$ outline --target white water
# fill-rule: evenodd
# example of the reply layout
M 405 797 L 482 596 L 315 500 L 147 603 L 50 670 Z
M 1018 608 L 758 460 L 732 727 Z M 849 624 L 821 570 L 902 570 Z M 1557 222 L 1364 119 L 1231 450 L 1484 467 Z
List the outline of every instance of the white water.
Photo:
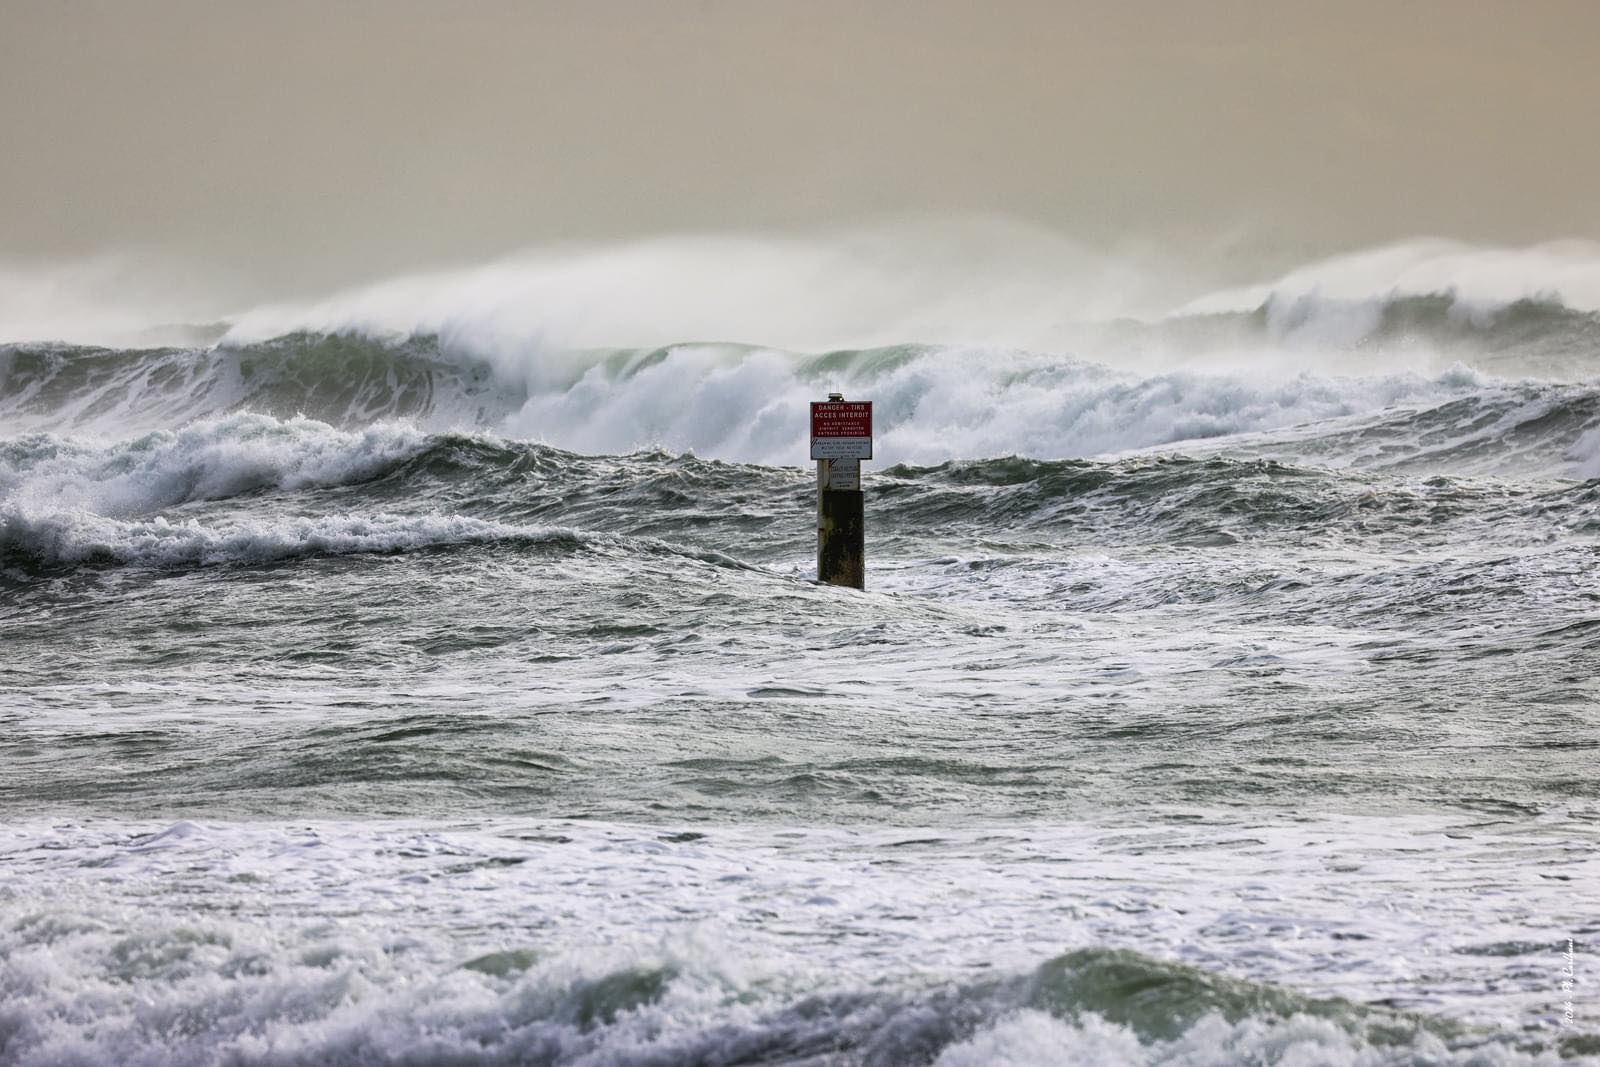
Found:
M 0 446 L 0 545 L 55 564 L 97 559 L 164 564 L 276 559 L 307 554 L 385 551 L 431 545 L 546 536 L 547 531 L 451 515 L 401 515 L 265 516 L 216 522 L 154 514 L 186 503 L 229 498 L 259 490 L 294 490 L 359 481 L 426 447 L 428 436 L 413 428 L 389 423 L 349 433 L 306 419 L 280 420 L 258 415 L 235 415 L 104 445 L 81 439 L 39 435 Z
M 1043 458 L 1090 456 L 1247 432 L 1270 430 L 1404 404 L 1423 407 L 1493 385 L 1493 380 L 1458 367 L 1430 377 L 1413 373 L 1340 379 L 1287 371 L 1252 374 L 1178 371 L 1142 376 L 1070 359 L 988 348 L 946 348 L 927 351 L 891 370 L 864 365 L 826 377 L 827 386 L 874 400 L 874 462 L 932 464 L 951 459 L 1020 455 Z M 615 453 L 656 446 L 710 457 L 792 466 L 805 457 L 806 402 L 823 392 L 822 383 L 795 374 L 792 358 L 764 351 L 735 356 L 712 346 L 674 346 L 663 361 L 622 377 L 595 366 L 569 388 L 537 393 L 504 422 L 504 431 L 584 453 Z
M 1442 819 L 1343 819 L 1155 826 L 1017 825 L 967 831 L 698 828 L 696 836 L 593 822 L 498 823 L 470 828 L 380 823 L 291 826 L 179 823 L 168 828 L 101 823 L 13 826 L 0 831 L 0 895 L 12 920 L 0 928 L 0 1028 L 8 1063 L 29 1067 L 74 1063 L 261 1064 L 434 1061 L 652 1063 L 690 1055 L 731 1055 L 772 1028 L 812 1035 L 845 1023 L 836 1013 L 794 1014 L 807 995 L 841 995 L 840 1010 L 872 1017 L 882 997 L 960 987 L 1020 974 L 1073 947 L 1119 947 L 1326 996 L 1383 997 L 1490 1029 L 1532 1022 L 1552 1010 L 1557 934 L 1583 921 L 1571 880 L 1594 877 L 1592 853 L 1566 851 L 1560 832 L 1497 833 Z M 1425 1035 L 1397 1050 L 1373 1048 L 1326 1020 L 1203 1019 L 1174 1042 L 1148 1042 L 1091 1014 L 1062 1019 L 995 1004 L 973 1037 L 945 1049 L 940 1064 L 1051 1063 L 1072 1052 L 1088 1063 L 1392 1063 L 1526 1063 L 1554 1061 L 1498 1051 L 1453 1056 Z M 595 983 L 621 970 L 666 967 L 665 989 L 600 1026 L 580 1021 Z M 908 1007 L 880 1023 L 914 1032 L 930 1020 Z M 1457 861 L 1473 873 L 1468 880 L 1438 876 Z
M 293 490 L 348 483 L 371 475 L 427 447 L 428 435 L 410 426 L 388 423 L 346 432 L 306 418 L 282 420 L 260 415 L 242 414 L 198 421 L 176 430 L 161 430 L 112 443 L 46 434 L 10 441 L 0 448 L 0 497 L 23 507 L 79 510 L 104 516 L 135 515 L 196 501 L 222 499 L 257 490 Z
M 781 466 L 804 463 L 807 401 L 832 388 L 875 400 L 875 462 L 932 464 L 951 459 L 1019 455 L 1041 458 L 1093 456 L 1287 428 L 1382 411 L 1400 405 L 1415 411 L 1475 393 L 1496 404 L 1511 383 L 1456 365 L 1439 372 L 1333 376 L 1284 368 L 1230 371 L 1184 369 L 1142 375 L 1072 358 L 981 347 L 917 348 L 898 361 L 881 352 L 842 358 L 832 372 L 807 371 L 805 356 L 734 345 L 684 344 L 626 363 L 593 358 L 560 383 L 505 382 L 493 403 L 466 394 L 448 377 L 435 382 L 432 410 L 418 414 L 391 390 L 387 402 L 364 402 L 358 419 L 338 401 L 319 417 L 360 429 L 351 434 L 311 420 L 217 413 L 251 401 L 236 389 L 198 392 L 151 383 L 135 369 L 126 370 L 126 391 L 88 416 L 75 404 L 58 413 L 27 408 L 37 389 L 21 390 L 0 404 L 0 416 L 20 429 L 51 430 L 60 435 L 0 452 L 0 495 L 32 496 L 108 514 L 271 487 L 288 489 L 344 481 L 420 445 L 416 429 L 373 419 L 404 419 L 424 429 L 483 430 L 587 454 L 618 454 L 650 448 Z M 1469 421 L 1453 437 L 1484 433 Z M 22 461 L 32 465 L 27 480 L 11 469 Z M 296 403 L 315 399 L 315 390 L 293 394 Z M 102 455 L 106 440 L 123 442 Z M 1449 436 L 1432 447 L 1448 450 Z
M 1511 248 L 1423 238 L 1332 256 L 1273 278 L 1218 289 L 1209 280 L 1218 272 L 1199 261 L 1182 267 L 1158 250 L 1094 250 L 1047 230 L 1010 220 L 980 217 L 953 224 L 917 221 L 796 236 L 740 233 L 668 236 L 633 243 L 536 247 L 491 263 L 401 276 L 311 299 L 262 303 L 240 298 L 237 284 L 218 284 L 215 267 L 129 253 L 70 263 L 0 263 L 0 342 L 53 340 L 120 345 L 182 343 L 182 324 L 229 322 L 228 343 L 259 342 L 293 331 L 359 331 L 385 337 L 437 334 L 471 350 L 506 355 L 520 367 L 531 350 L 550 358 L 573 349 L 654 346 L 692 340 L 742 341 L 810 351 L 916 342 L 1070 350 L 1085 323 L 1276 306 L 1303 318 L 1306 299 L 1328 304 L 1330 322 L 1398 296 L 1449 292 L 1466 316 L 1529 298 L 1550 298 L 1578 310 L 1600 310 L 1600 245 L 1574 240 Z
M 1282 311 L 1308 299 L 1338 304 L 1369 306 L 1376 302 L 1409 295 L 1452 294 L 1462 317 L 1482 314 L 1522 299 L 1547 300 L 1580 310 L 1600 310 L 1600 243 L 1579 240 L 1559 241 L 1517 248 L 1478 245 L 1439 239 L 1408 241 L 1330 257 L 1295 269 L 1273 281 L 1223 290 L 1192 300 L 1178 309 L 1178 314 L 1202 314 L 1275 305 Z
M 455 515 L 401 515 L 381 513 L 214 522 L 160 517 L 134 521 L 107 518 L 79 510 L 33 512 L 10 502 L 0 503 L 0 545 L 51 565 L 107 560 L 163 565 L 262 562 L 308 555 L 384 552 L 440 545 L 481 543 L 511 539 L 526 541 L 571 539 L 572 532 L 544 527 L 518 526 Z
M 1571 309 L 1600 308 L 1600 248 L 1579 241 L 1511 249 L 1422 240 L 1330 258 L 1267 282 L 1182 301 L 1183 284 L 1142 258 L 1102 255 L 1025 226 L 988 222 L 953 228 L 892 227 L 807 238 L 744 236 L 665 238 L 627 245 L 539 249 L 492 264 L 393 279 L 304 303 L 253 307 L 234 314 L 221 351 L 302 331 L 360 333 L 391 340 L 436 335 L 445 360 L 493 367 L 490 386 L 436 376 L 425 428 L 482 429 L 592 454 L 651 448 L 784 466 L 803 462 L 805 401 L 835 387 L 877 401 L 877 463 L 918 463 L 1013 454 L 1044 458 L 1099 455 L 1229 435 L 1266 432 L 1403 405 L 1421 409 L 1475 391 L 1492 392 L 1528 371 L 1488 360 L 1496 353 L 1436 351 L 1425 341 L 1367 347 L 1362 342 L 1395 296 L 1454 293 L 1453 313 L 1469 319 L 1528 296 L 1559 300 Z M 241 377 L 185 355 L 155 377 L 131 364 L 51 415 L 29 410 L 39 383 L 0 397 L 0 429 L 59 429 L 121 438 L 253 403 Z M 1249 309 L 1267 306 L 1267 330 L 1184 342 L 1179 335 L 1119 332 L 1111 317 Z M 117 273 L 103 266 L 52 279 L 62 337 L 70 337 L 73 302 L 114 304 Z M 342 409 L 307 413 L 345 424 L 409 416 L 379 373 Z M 934 341 L 898 366 L 864 357 L 806 375 L 795 352 Z M 621 368 L 603 358 L 618 347 L 671 345 L 654 365 Z M 1553 474 L 1586 477 L 1594 450 L 1585 438 Z M 0 340 L 35 327 L 0 301 Z M 308 405 L 338 388 L 315 376 L 302 393 Z M 1578 352 L 1581 379 L 1594 375 L 1593 353 Z

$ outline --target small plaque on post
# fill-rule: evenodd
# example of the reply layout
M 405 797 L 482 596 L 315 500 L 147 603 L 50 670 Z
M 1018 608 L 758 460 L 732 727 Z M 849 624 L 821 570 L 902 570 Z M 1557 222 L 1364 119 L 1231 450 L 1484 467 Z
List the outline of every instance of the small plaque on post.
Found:
M 861 490 L 861 461 L 857 459 L 834 459 L 824 461 L 824 488 L 835 490 Z

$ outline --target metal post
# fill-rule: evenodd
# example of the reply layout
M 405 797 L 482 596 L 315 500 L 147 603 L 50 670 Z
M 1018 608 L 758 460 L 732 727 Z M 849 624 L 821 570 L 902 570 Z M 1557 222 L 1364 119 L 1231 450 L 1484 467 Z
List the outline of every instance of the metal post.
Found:
M 864 589 L 864 492 L 859 489 L 841 489 L 829 487 L 830 469 L 836 462 L 842 464 L 848 461 L 819 460 L 818 520 L 818 582 Z
M 860 460 L 858 452 L 847 458 L 818 458 L 818 526 L 817 571 L 819 583 L 864 589 L 864 494 L 861 488 Z M 820 451 L 817 442 L 819 432 L 831 432 L 818 429 L 816 408 L 844 404 L 842 393 L 830 393 L 827 405 L 813 405 L 813 455 Z M 867 410 L 865 455 L 870 456 L 870 405 L 857 405 Z

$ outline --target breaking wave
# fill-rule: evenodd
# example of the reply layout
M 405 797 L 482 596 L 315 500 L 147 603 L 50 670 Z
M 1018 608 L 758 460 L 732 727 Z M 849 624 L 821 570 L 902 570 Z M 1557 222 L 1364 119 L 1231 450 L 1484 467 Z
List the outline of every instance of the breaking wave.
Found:
M 305 418 L 282 420 L 263 415 L 239 414 L 192 423 L 177 431 L 158 431 L 108 445 L 43 432 L 0 442 L 0 495 L 19 504 L 46 504 L 58 508 L 78 508 L 109 516 L 141 513 L 197 501 L 222 499 L 260 490 L 294 490 L 354 482 L 373 476 L 431 446 L 433 437 L 413 428 L 391 422 L 348 432 Z
M 648 445 L 765 462 L 787 462 L 798 432 L 794 404 L 826 388 L 875 389 L 905 439 L 884 441 L 890 461 L 925 462 L 1011 453 L 1059 457 L 1275 428 L 1469 389 L 1464 377 L 1585 381 L 1600 373 L 1600 247 L 1573 242 L 1510 250 L 1419 240 L 1312 263 L 1264 285 L 1213 293 L 1163 314 L 1170 302 L 1100 300 L 1095 293 L 1140 291 L 1140 271 L 1025 227 L 975 226 L 942 235 L 890 230 L 822 241 L 682 238 L 599 249 L 548 249 L 473 268 L 391 279 L 299 306 L 265 306 L 161 336 L 215 341 L 193 347 L 97 348 L 53 342 L 0 346 L 0 417 L 10 430 L 84 428 L 129 433 L 238 410 L 308 416 L 343 427 L 401 417 L 434 428 L 489 428 L 579 450 L 617 452 Z M 80 314 L 5 319 L 3 341 L 27 342 L 40 323 L 84 321 L 111 296 L 105 278 L 88 288 Z M 19 308 L 69 282 L 11 270 L 0 282 Z M 688 343 L 696 338 L 761 344 Z
M 746 346 L 694 344 L 593 354 L 557 382 L 509 382 L 490 364 L 447 352 L 432 337 L 393 344 L 353 337 L 284 338 L 259 348 L 125 352 L 44 347 L 0 350 L 0 428 L 118 438 L 244 413 L 313 420 L 350 431 L 399 420 L 421 430 L 482 430 L 588 454 L 620 454 L 651 447 L 721 459 L 787 465 L 805 462 L 805 401 L 835 387 L 876 400 L 876 461 L 919 463 L 1010 455 L 1062 458 L 1217 442 L 1292 455 L 1336 466 L 1450 465 L 1468 458 L 1473 469 L 1592 476 L 1599 411 L 1597 384 L 1495 378 L 1457 364 L 1431 374 L 1411 372 L 1365 375 L 1175 369 L 1145 375 L 1071 357 L 1012 351 L 906 346 L 805 356 Z M 386 429 L 379 435 L 398 448 L 407 431 Z
M 303 413 L 339 425 L 358 425 L 382 419 L 416 418 L 438 423 L 471 425 L 491 422 L 515 407 L 515 391 L 507 393 L 485 364 L 448 360 L 432 337 L 390 343 L 354 335 L 316 336 L 296 335 L 249 347 L 118 349 L 53 344 L 0 346 L 0 419 L 20 427 L 138 429 L 169 427 L 213 414 L 245 410 L 287 416 Z
M 546 532 L 453 515 L 355 515 L 230 517 L 222 522 L 162 513 L 189 503 L 230 498 L 265 490 L 295 490 L 362 480 L 426 447 L 426 436 L 408 428 L 387 425 L 349 434 L 302 418 L 285 422 L 258 415 L 238 415 L 106 446 L 41 433 L 0 443 L 0 563 L 52 566 L 86 563 L 210 563 L 239 560 L 258 562 L 304 555 L 396 551 L 423 546 L 551 536 Z
M 441 966 L 440 946 L 415 940 L 383 943 L 355 929 L 329 925 L 273 937 L 247 923 L 205 918 L 128 929 L 115 918 L 58 910 L 17 915 L 0 937 L 8 952 L 0 966 L 0 1051 L 12 1062 L 38 1067 L 72 1064 L 176 1067 L 221 1062 L 241 1065 L 392 1064 L 653 1065 L 692 1064 L 889 1067 L 916 1065 L 1170 1064 L 1554 1064 L 1562 1049 L 1528 1036 L 1514 1043 L 1442 1021 L 1311 997 L 1121 950 L 1081 949 L 1053 957 L 1027 973 L 963 983 L 905 979 L 862 986 L 807 974 L 753 974 L 692 943 L 663 950 L 609 949 L 578 955 L 532 948 L 503 950 Z
M 832 388 L 877 401 L 877 461 L 921 463 L 1013 454 L 1044 458 L 1087 456 L 1257 434 L 1379 416 L 1354 435 L 1346 423 L 1287 435 L 1291 453 L 1310 456 L 1312 436 L 1324 442 L 1318 461 L 1336 465 L 1449 462 L 1469 440 L 1477 442 L 1476 467 L 1493 469 L 1497 441 L 1510 441 L 1519 458 L 1558 474 L 1584 476 L 1593 464 L 1596 387 L 1498 378 L 1455 364 L 1436 371 L 1346 375 L 1277 368 L 1137 372 L 1072 357 L 1006 350 L 912 345 L 807 356 L 744 345 L 697 344 L 592 353 L 556 367 L 529 356 L 538 374 L 450 349 L 433 336 L 391 342 L 351 335 L 296 336 L 244 348 L 120 350 L 14 345 L 0 352 L 0 424 L 21 430 L 124 436 L 247 411 L 288 420 L 300 415 L 347 430 L 399 419 L 427 430 L 486 430 L 588 454 L 615 454 L 653 447 L 723 459 L 788 465 L 804 462 L 805 402 Z M 1187 322 L 1183 330 L 1216 330 L 1218 325 Z
M 161 565 L 267 562 L 306 556 L 396 552 L 428 547 L 510 541 L 522 543 L 576 543 L 578 536 L 570 531 L 511 526 L 457 515 L 411 516 L 390 514 L 295 517 L 206 523 L 197 519 L 172 520 L 162 516 L 136 521 L 117 520 L 80 511 L 54 511 L 32 515 L 12 504 L 0 504 L 0 567 L 11 565 L 29 569 L 76 564 L 139 563 Z
M 803 552 L 811 481 L 794 470 L 647 451 L 621 456 L 585 456 L 485 433 L 427 433 L 401 422 L 342 429 L 309 419 L 233 414 L 109 443 L 43 432 L 0 442 L 0 565 L 30 572 L 82 565 L 186 566 L 490 544 L 560 548 L 625 539 L 628 552 L 688 552 L 704 560 L 713 544 L 738 544 L 745 559 L 781 560 Z M 1226 455 L 1158 450 L 1111 458 L 1044 460 L 1016 457 L 883 466 L 871 483 L 875 524 L 886 539 L 996 529 L 1103 543 L 1230 544 L 1259 538 L 1403 538 L 1415 543 L 1463 534 L 1513 543 L 1554 530 L 1597 530 L 1595 483 L 1511 483 L 1436 476 L 1440 469 L 1474 472 L 1571 467 L 1572 437 L 1600 418 L 1600 395 L 1573 387 L 1529 386 L 1488 399 L 1477 394 L 1430 408 L 1334 422 L 1300 431 L 1230 438 Z M 1401 479 L 1375 483 L 1362 469 L 1393 470 Z M 745 565 L 715 552 L 717 565 Z
M 772 468 L 805 464 L 805 402 L 835 388 L 876 401 L 875 467 L 893 474 L 874 490 L 907 515 L 947 507 L 1037 525 L 1064 508 L 1045 488 L 1054 481 L 1104 481 L 1124 512 L 1166 528 L 1148 487 L 1160 484 L 1209 530 L 1237 527 L 1211 520 L 1233 506 L 1259 524 L 1306 514 L 1336 526 L 1362 487 L 1297 472 L 1351 470 L 1428 477 L 1600 478 L 1600 314 L 1588 254 L 1551 248 L 1515 261 L 1549 286 L 1510 285 L 1500 260 L 1448 246 L 1407 246 L 1312 266 L 1256 291 L 1214 295 L 1170 317 L 1072 326 L 1061 354 L 974 343 L 904 344 L 810 354 L 739 343 L 677 343 L 658 347 L 578 348 L 540 332 L 540 310 L 518 304 L 519 267 L 389 283 L 303 309 L 262 309 L 238 319 L 210 346 L 115 349 L 51 343 L 0 346 L 0 549 L 9 561 L 198 563 L 533 538 L 566 527 L 655 534 L 647 513 L 665 510 L 664 529 L 722 520 L 673 503 L 686 478 L 712 509 L 740 500 L 733 482 L 759 483 L 788 504 L 804 489 Z M 202 514 L 206 502 L 285 493 L 322 495 L 309 515 Z M 618 519 L 601 456 L 627 457 L 634 516 Z M 1008 478 L 1018 463 L 1043 463 L 1025 493 L 998 484 L 977 495 L 959 479 Z M 730 472 L 698 464 L 713 460 L 768 465 Z M 752 531 L 771 518 L 738 502 Z

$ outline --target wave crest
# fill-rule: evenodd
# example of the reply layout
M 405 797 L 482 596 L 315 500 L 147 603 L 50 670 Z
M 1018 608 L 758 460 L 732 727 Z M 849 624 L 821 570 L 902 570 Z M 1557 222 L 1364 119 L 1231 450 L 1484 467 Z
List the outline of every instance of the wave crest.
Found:
M 1195 1065 L 1234 1062 L 1266 1064 L 1552 1064 L 1558 1053 L 1530 1034 L 1501 1038 L 1432 1019 L 1356 1007 L 1120 950 L 1082 949 L 1046 961 L 1030 974 L 936 982 L 914 975 L 870 984 L 727 959 L 719 945 L 689 939 L 654 950 L 637 945 L 565 952 L 514 949 L 440 968 L 447 947 L 415 939 L 385 944 L 357 924 L 312 924 L 288 938 L 269 937 L 248 923 L 214 919 L 123 929 L 115 920 L 55 910 L 23 912 L 0 936 L 13 965 L 1 970 L 0 1032 L 9 1051 L 39 1065 L 203 1063 L 219 1057 L 236 1064 L 412 1063 L 665 1065 L 689 1063 L 965 1067 L 1091 1063 Z M 97 1021 L 91 1029 L 77 1024 L 88 1009 Z
M 1504 384 L 1456 364 L 1432 375 L 1406 372 L 1351 377 L 1255 370 L 1131 372 L 1076 358 L 1006 350 L 917 346 L 842 351 L 811 357 L 748 346 L 692 344 L 591 354 L 562 378 L 515 381 L 469 354 L 448 351 L 432 338 L 385 344 L 365 338 L 287 338 L 249 349 L 127 352 L 51 348 L 7 349 L 0 374 L 0 416 L 19 428 L 118 435 L 250 411 L 290 420 L 299 414 L 350 431 L 400 419 L 424 429 L 484 429 L 590 454 L 617 454 L 653 447 L 725 459 L 792 465 L 805 459 L 805 402 L 832 388 L 872 397 L 877 402 L 878 461 L 916 463 L 1015 454 L 1044 458 L 1093 455 L 1261 432 L 1406 406 L 1417 411 L 1463 396 L 1499 394 Z
M 27 572 L 79 564 L 142 563 L 156 565 L 198 565 L 237 562 L 259 563 L 307 556 L 397 552 L 429 547 L 511 541 L 541 544 L 580 544 L 581 536 L 570 530 L 511 525 L 457 515 L 343 515 L 231 520 L 214 523 L 160 516 L 136 521 L 113 519 L 80 510 L 52 510 L 39 515 L 7 502 L 0 505 L 0 568 L 15 567 Z

